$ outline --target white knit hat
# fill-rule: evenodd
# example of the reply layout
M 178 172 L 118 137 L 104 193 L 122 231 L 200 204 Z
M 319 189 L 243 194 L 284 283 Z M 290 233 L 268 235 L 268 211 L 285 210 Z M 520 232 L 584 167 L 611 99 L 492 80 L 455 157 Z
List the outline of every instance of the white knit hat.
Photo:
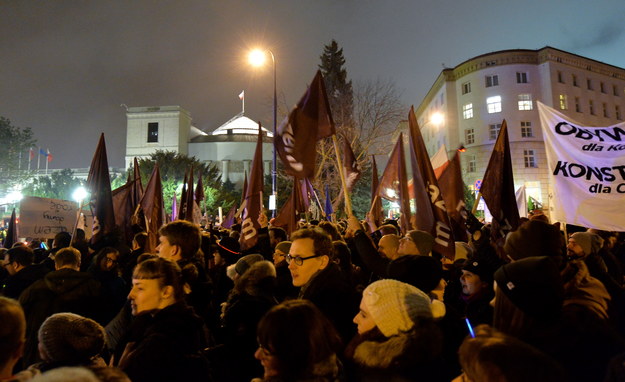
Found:
M 414 326 L 414 319 L 418 317 L 432 317 L 431 302 L 430 298 L 423 292 L 414 286 L 396 280 L 388 279 L 377 281 L 369 285 L 363 292 L 363 301 L 376 325 L 387 338 L 400 333 L 408 331 Z

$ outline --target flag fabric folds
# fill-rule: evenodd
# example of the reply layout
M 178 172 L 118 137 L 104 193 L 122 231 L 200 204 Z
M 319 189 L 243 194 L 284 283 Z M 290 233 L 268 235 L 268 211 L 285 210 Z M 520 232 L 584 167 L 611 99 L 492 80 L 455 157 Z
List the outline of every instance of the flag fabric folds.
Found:
M 460 159 L 458 150 L 454 156 L 446 165 L 439 177 L 438 182 L 446 207 L 454 237 L 454 240 L 459 241 L 468 242 L 468 234 L 465 223 L 467 214 L 464 198 L 464 185 L 462 180 Z
M 284 228 L 289 235 L 293 232 L 297 230 L 300 213 L 304 212 L 306 210 L 303 203 L 301 181 L 295 178 L 293 181 L 293 188 L 290 197 L 280 210 L 274 221 L 273 225 L 275 226 Z
M 9 249 L 16 243 L 17 243 L 19 239 L 17 223 L 15 207 L 12 212 L 6 235 L 3 242 L 3 247 Z
M 343 165 L 346 182 L 347 190 L 350 191 L 352 190 L 355 184 L 360 177 L 362 172 L 347 137 L 343 137 Z
M 159 166 L 156 162 L 153 170 L 140 203 L 146 223 L 146 231 L 148 234 L 148 243 L 145 251 L 153 254 L 159 242 L 158 231 L 165 222 L 165 211 L 162 185 Z
M 403 141 L 403 134 L 400 133 L 399 137 L 393 150 L 378 186 L 376 193 L 377 197 L 381 197 L 395 202 L 399 204 L 401 216 L 401 229 L 404 234 L 411 230 L 411 222 L 410 199 L 407 184 L 407 177 Z
M 325 186 L 325 211 L 326 217 L 330 222 L 332 219 L 332 214 L 334 213 L 332 205 L 331 197 L 330 193 L 329 186 L 327 183 Z
M 249 178 L 249 183 L 246 191 L 244 204 L 246 204 L 242 211 L 242 224 L 240 240 L 241 250 L 243 251 L 248 250 L 257 244 L 260 226 L 258 219 L 262 210 L 263 171 L 262 147 L 263 137 L 263 133 L 259 122 L 258 138 Z
M 335 134 L 335 128 L 331 113 L 323 79 L 321 72 L 317 72 L 307 91 L 289 115 L 279 126 L 274 141 L 275 148 L 283 163 L 288 174 L 300 179 L 314 178 L 316 157 L 316 142 L 321 139 Z
M 221 227 L 226 228 L 231 228 L 235 223 L 235 216 L 237 209 L 236 204 L 233 204 L 221 224 Z
M 371 193 L 371 205 L 370 210 L 366 218 L 370 231 L 373 232 L 381 224 L 382 220 L 382 205 L 380 197 L 376 197 L 376 193 L 379 183 L 378 173 L 376 160 L 374 155 L 371 156 L 372 162 L 372 170 Z
M 408 122 L 409 120 L 411 160 L 416 211 L 416 228 L 430 233 L 435 238 L 433 250 L 451 260 L 455 258 L 455 243 L 444 200 L 442 195 L 416 119 L 413 106 L 410 108 Z
M 172 206 L 171 221 L 177 220 L 178 216 L 178 206 L 177 197 L 175 191 L 174 191 L 172 199 Z
M 506 120 L 503 121 L 482 181 L 480 192 L 489 210 L 493 217 L 491 234 L 496 241 L 499 240 L 503 241 L 507 232 L 515 230 L 519 224 L 519 215 L 517 205 L 514 185 L 512 165 Z
M 140 172 L 138 166 L 137 158 L 134 158 L 134 168 L 132 177 L 129 175 L 127 183 L 112 191 L 112 199 L 114 210 L 116 225 L 122 229 L 126 243 L 131 243 L 134 236 L 132 226 L 135 224 L 144 228 L 146 227 L 142 218 L 136 219 L 135 216 L 141 215 L 137 208 L 143 195 L 143 190 Z
M 86 184 L 91 196 L 90 205 L 93 216 L 93 224 L 91 242 L 91 246 L 96 246 L 104 237 L 115 229 L 115 220 L 109 172 L 104 134 L 102 133 L 92 160 Z

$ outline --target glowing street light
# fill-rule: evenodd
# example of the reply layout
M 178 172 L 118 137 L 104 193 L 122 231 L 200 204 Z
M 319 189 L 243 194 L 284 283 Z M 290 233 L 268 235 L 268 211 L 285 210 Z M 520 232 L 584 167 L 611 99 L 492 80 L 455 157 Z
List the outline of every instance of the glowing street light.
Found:
M 444 120 L 444 116 L 443 114 L 439 112 L 436 112 L 431 115 L 429 122 L 437 126 L 437 127 L 443 124 Z
M 82 204 L 83 200 L 87 197 L 88 193 L 84 186 L 79 186 L 81 187 L 76 188 L 73 193 L 72 195 L 72 199 L 76 201 L 78 204 Z

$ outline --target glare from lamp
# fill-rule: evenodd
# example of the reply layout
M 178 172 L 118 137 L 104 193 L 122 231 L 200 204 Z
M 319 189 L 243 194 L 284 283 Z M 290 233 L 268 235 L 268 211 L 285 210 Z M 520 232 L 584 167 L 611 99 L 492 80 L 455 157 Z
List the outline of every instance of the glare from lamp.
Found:
M 254 49 L 249 53 L 248 58 L 249 63 L 253 66 L 258 67 L 259 67 L 263 66 L 267 58 L 265 51 L 258 49 Z
M 444 118 L 443 114 L 439 112 L 436 112 L 431 115 L 430 120 L 431 123 L 437 126 L 439 126 L 444 122 Z

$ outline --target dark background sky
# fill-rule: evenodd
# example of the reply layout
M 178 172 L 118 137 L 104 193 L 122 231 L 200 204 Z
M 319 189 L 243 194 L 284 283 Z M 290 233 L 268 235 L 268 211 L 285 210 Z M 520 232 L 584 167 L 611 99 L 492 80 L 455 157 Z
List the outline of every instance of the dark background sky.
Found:
M 442 64 L 453 67 L 472 57 L 493 51 L 518 48 L 535 49 L 548 45 L 620 67 L 625 67 L 625 0 L 580 1 L 576 0 L 431 0 L 299 0 L 287 1 L 189 0 L 165 1 L 131 0 L 54 1 L 0 0 L 0 113 L 18 127 L 32 127 L 41 148 L 49 148 L 54 157 L 51 168 L 88 167 L 101 131 L 106 135 L 110 166 L 124 166 L 126 111 L 119 105 L 138 106 L 180 105 L 191 113 L 197 127 L 210 132 L 241 110 L 238 93 L 246 90 L 246 116 L 272 126 L 271 100 L 273 79 L 270 71 L 252 70 L 244 60 L 246 51 L 255 46 L 266 46 L 274 52 L 277 60 L 279 98 L 291 107 L 298 99 L 315 73 L 323 47 L 334 38 L 343 48 L 349 77 L 355 82 L 380 79 L 395 82 L 406 105 L 419 104 L 442 69 Z

